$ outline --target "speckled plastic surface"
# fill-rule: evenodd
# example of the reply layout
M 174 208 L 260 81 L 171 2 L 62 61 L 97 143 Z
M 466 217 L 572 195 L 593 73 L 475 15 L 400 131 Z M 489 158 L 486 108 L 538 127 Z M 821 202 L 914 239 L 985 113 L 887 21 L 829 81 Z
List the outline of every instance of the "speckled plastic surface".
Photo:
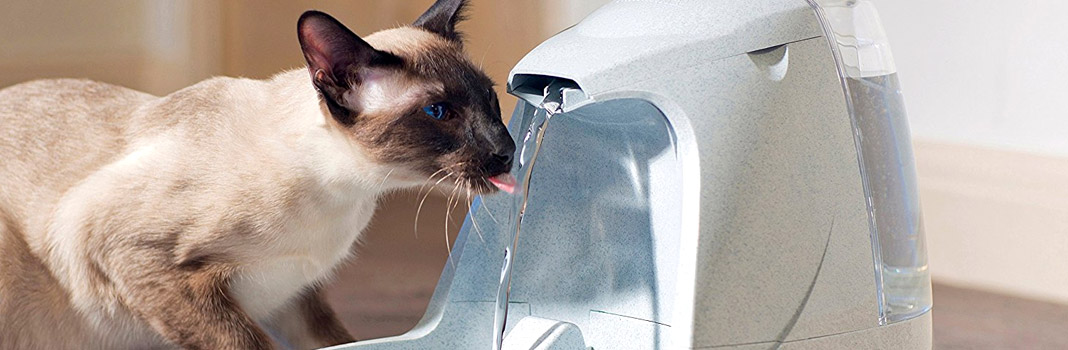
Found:
M 567 322 L 579 328 L 587 346 L 600 349 L 774 348 L 819 339 L 822 348 L 848 348 L 856 339 L 831 335 L 860 335 L 874 348 L 930 348 L 930 338 L 895 336 L 894 328 L 929 333 L 929 315 L 890 326 L 879 326 L 871 237 L 853 133 L 834 59 L 813 10 L 804 0 L 636 1 L 615 1 L 533 50 L 513 69 L 508 85 L 513 90 L 540 91 L 539 85 L 554 78 L 574 81 L 585 95 L 552 119 L 533 176 L 528 210 L 516 256 L 508 325 L 513 326 L 524 316 Z M 510 199 L 491 195 L 476 203 L 462 230 L 423 321 L 405 335 L 339 346 L 335 349 L 490 349 L 494 304 L 505 243 L 510 237 Z M 529 123 L 535 107 L 522 101 L 514 111 L 510 129 L 515 135 Z
M 502 348 L 509 350 L 587 350 L 580 328 L 571 323 L 535 317 L 525 317 L 518 322 L 509 334 Z

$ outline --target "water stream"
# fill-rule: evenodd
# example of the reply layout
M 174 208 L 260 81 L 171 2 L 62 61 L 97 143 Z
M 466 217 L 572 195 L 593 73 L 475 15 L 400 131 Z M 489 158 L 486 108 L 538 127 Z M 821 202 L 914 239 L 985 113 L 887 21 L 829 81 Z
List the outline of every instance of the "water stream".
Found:
M 523 135 L 519 152 L 516 191 L 513 195 L 512 216 L 511 225 L 514 229 L 510 242 L 504 249 L 504 258 L 495 305 L 494 318 L 493 349 L 500 350 L 503 344 L 510 294 L 512 269 L 518 244 L 523 219 L 527 206 L 531 177 L 535 164 L 549 120 L 556 114 L 562 111 L 560 91 L 551 92 L 550 87 L 546 87 L 544 93 L 545 97 L 539 108 L 534 114 L 530 124 Z

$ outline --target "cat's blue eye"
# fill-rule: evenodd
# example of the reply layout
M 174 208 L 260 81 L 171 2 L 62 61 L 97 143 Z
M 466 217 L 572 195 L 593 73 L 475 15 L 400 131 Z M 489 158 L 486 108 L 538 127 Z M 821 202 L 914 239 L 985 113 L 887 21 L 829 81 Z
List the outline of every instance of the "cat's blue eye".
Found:
M 428 115 L 433 118 L 437 120 L 441 120 L 445 119 L 448 110 L 446 106 L 442 103 L 435 103 L 430 105 L 423 107 L 423 111 Z

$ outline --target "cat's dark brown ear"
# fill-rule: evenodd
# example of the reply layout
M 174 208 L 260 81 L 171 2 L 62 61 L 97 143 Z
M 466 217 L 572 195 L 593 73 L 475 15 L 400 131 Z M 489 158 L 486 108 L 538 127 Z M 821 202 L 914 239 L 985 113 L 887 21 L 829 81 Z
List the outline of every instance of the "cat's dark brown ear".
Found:
M 330 15 L 317 11 L 307 11 L 298 19 L 298 38 L 314 84 L 319 89 L 335 117 L 340 121 L 350 123 L 348 119 L 358 114 L 355 107 L 343 100 L 344 93 L 360 83 L 360 73 L 368 68 L 396 65 L 400 63 L 400 58 L 387 52 L 377 50 Z
M 457 23 L 466 19 L 467 0 L 437 0 L 432 6 L 413 23 L 414 26 L 419 27 L 438 34 L 447 39 L 458 43 L 462 41 L 462 34 L 455 29 Z

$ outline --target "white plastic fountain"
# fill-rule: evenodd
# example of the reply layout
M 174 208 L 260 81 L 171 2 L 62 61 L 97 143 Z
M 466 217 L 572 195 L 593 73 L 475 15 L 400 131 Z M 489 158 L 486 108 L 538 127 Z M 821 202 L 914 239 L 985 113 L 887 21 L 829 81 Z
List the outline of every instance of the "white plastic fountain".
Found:
M 520 98 L 509 127 L 522 149 L 514 173 L 519 174 L 521 199 L 502 194 L 475 201 L 421 323 L 404 335 L 337 346 L 333 349 L 493 349 L 502 340 L 504 349 L 927 349 L 931 348 L 930 282 L 907 123 L 893 61 L 874 8 L 865 0 L 618 0 L 603 7 L 573 27 L 544 42 L 525 57 L 509 75 L 509 90 Z M 516 222 L 516 208 L 523 208 L 523 221 Z

